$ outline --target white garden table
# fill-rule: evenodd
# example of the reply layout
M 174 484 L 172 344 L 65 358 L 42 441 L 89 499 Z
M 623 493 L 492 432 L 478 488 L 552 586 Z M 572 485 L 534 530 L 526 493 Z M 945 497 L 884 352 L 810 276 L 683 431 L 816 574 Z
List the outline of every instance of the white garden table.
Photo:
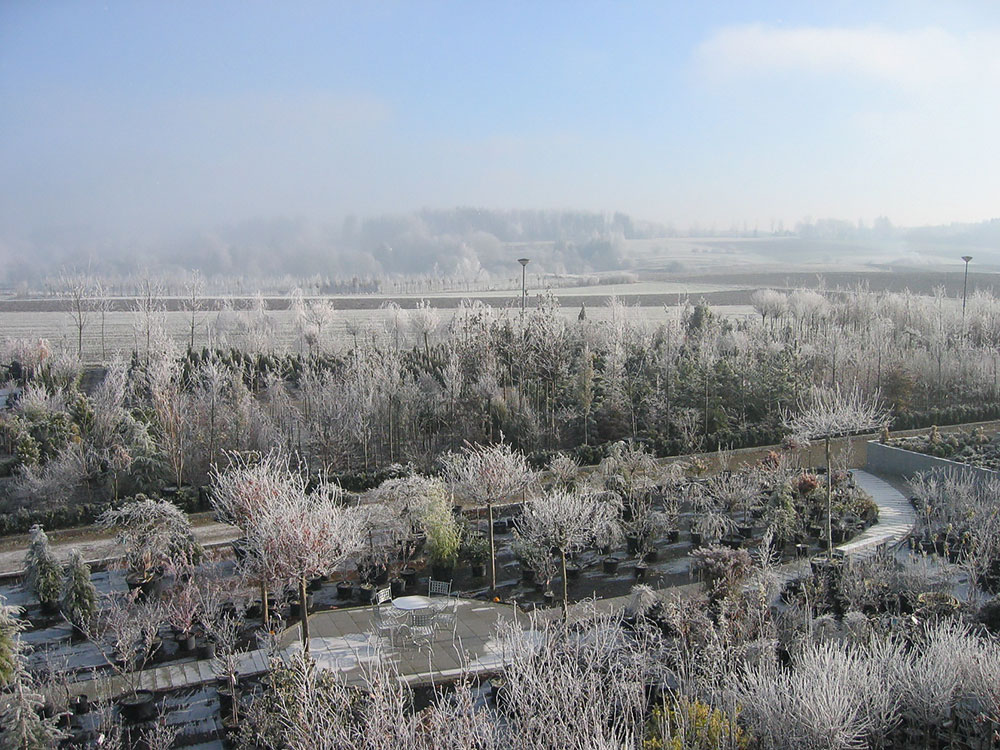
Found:
M 429 608 L 433 605 L 432 599 L 426 596 L 417 595 L 398 597 L 392 600 L 392 604 L 394 608 L 411 613 L 415 611 L 421 610 Z

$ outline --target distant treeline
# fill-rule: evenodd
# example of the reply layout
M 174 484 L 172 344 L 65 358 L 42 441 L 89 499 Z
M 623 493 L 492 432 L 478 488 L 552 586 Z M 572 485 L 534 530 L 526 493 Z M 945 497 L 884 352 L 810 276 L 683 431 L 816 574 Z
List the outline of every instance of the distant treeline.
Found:
M 534 273 L 586 273 L 627 268 L 623 240 L 666 235 L 666 227 L 641 222 L 621 213 L 608 214 L 582 211 L 496 210 L 458 208 L 364 218 L 350 216 L 339 226 L 322 226 L 300 219 L 257 220 L 155 242 L 98 245 L 68 236 L 42 246 L 13 248 L 8 262 L 0 270 L 0 282 L 12 286 L 22 283 L 34 285 L 61 266 L 107 278 L 124 278 L 145 272 L 164 278 L 197 269 L 207 277 L 259 279 L 322 277 L 324 291 L 373 292 L 377 280 L 413 276 L 466 280 L 505 279 L 520 275 L 516 260 L 519 253 L 530 256 Z M 510 243 L 524 244 L 524 248 L 511 248 Z

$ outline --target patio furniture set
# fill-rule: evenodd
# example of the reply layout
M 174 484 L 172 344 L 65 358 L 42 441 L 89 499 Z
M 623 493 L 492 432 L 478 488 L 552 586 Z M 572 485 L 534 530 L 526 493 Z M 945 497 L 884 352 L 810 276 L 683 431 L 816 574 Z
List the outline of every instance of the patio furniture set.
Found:
M 457 597 L 451 594 L 451 582 L 429 580 L 428 595 L 412 595 L 393 598 L 389 587 L 376 591 L 372 606 L 372 623 L 374 631 L 378 636 L 387 640 L 391 647 L 430 646 L 440 635 L 450 631 L 452 642 L 455 638 L 457 626 Z

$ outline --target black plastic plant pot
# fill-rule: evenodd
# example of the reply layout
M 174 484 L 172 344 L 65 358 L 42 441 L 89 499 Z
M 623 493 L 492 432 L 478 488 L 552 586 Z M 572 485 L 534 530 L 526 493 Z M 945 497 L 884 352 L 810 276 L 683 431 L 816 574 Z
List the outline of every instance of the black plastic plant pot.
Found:
M 405 567 L 400 572 L 400 576 L 406 588 L 411 588 L 416 585 L 417 575 L 417 571 L 411 567 Z
M 674 543 L 678 542 L 680 537 L 680 533 L 679 529 L 672 529 L 668 531 L 667 536 L 669 543 Z
M 555 603 L 555 594 L 552 590 L 548 590 L 544 592 L 543 597 L 546 605 L 551 606 Z
M 222 720 L 224 739 L 223 743 L 224 747 L 236 750 L 241 747 L 240 740 L 240 734 L 241 728 L 239 722 L 233 720 L 231 716 L 226 715 Z
M 610 556 L 603 559 L 603 569 L 606 574 L 612 575 L 617 573 L 618 567 L 621 561 L 620 557 Z
M 643 562 L 648 563 L 656 562 L 659 556 L 658 549 L 652 548 L 646 551 L 643 556 Z
M 634 566 L 634 575 L 636 580 L 640 581 L 644 580 L 647 574 L 648 570 L 648 564 L 640 562 Z
M 72 703 L 71 707 L 74 714 L 80 715 L 88 713 L 90 709 L 90 704 L 88 696 L 84 694 L 80 694 Z
M 742 536 L 738 535 L 726 535 L 721 540 L 722 544 L 732 549 L 737 550 L 742 546 L 744 540 Z
M 753 535 L 753 526 L 740 526 L 739 531 L 740 535 L 745 539 L 751 539 Z
M 154 694 L 149 691 L 138 691 L 133 694 L 122 696 L 119 701 L 122 717 L 132 723 L 139 723 L 152 720 L 156 715 L 156 711 Z
M 566 572 L 568 580 L 575 580 L 579 578 L 581 574 L 581 569 L 578 565 L 572 564 L 568 564 L 566 567 Z
M 485 564 L 481 563 L 470 563 L 471 576 L 474 578 L 483 578 L 485 575 Z
M 181 634 L 176 639 L 181 651 L 185 653 L 191 653 L 195 651 L 197 646 L 196 638 L 194 634 Z
M 391 592 L 393 598 L 403 595 L 406 587 L 406 583 L 403 578 L 393 578 L 389 581 Z
M 320 590 L 322 588 L 324 581 L 324 577 L 318 577 L 310 580 L 308 587 L 309 591 L 315 592 Z
M 375 588 L 374 584 L 368 583 L 359 586 L 358 591 L 360 603 L 371 603 L 374 594 Z
M 214 659 L 216 650 L 214 642 L 209 641 L 201 645 L 198 650 L 199 659 L 204 660 Z
M 703 538 L 701 532 L 691 531 L 690 533 L 690 537 L 692 545 L 699 548 L 702 544 Z
M 521 568 L 521 580 L 525 583 L 530 583 L 534 582 L 535 576 L 535 571 L 531 568 L 526 566 Z
M 351 598 L 353 594 L 353 584 L 349 581 L 342 581 L 337 584 L 337 599 L 346 600 Z
M 509 524 L 507 518 L 502 518 L 494 520 L 493 525 L 493 530 L 494 534 L 506 534 L 509 530 Z
M 640 541 L 638 537 L 630 535 L 626 537 L 626 547 L 628 555 L 634 555 L 638 552 L 639 548 Z
M 231 716 L 234 699 L 232 689 L 227 680 L 224 685 L 217 687 L 217 693 L 220 706 L 220 713 L 224 716 Z
M 831 576 L 841 569 L 841 561 L 835 557 L 831 559 L 822 553 L 811 558 L 810 563 L 811 571 L 814 577 L 825 576 Z

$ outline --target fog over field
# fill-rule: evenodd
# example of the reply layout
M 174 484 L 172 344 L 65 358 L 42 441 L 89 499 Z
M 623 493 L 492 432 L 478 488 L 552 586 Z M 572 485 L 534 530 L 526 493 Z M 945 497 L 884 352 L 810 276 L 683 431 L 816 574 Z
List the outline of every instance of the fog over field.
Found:
M 656 271 L 674 275 L 718 270 L 863 269 L 883 266 L 949 269 L 969 254 L 981 270 L 997 266 L 1000 151 L 995 146 L 1000 37 L 996 6 L 972 2 L 875 8 L 768 3 L 751 13 L 642 3 L 626 12 L 601 3 L 573 15 L 547 5 L 509 10 L 417 3 L 384 8 L 303 3 L 285 13 L 269 6 L 106 6 L 87 2 L 71 5 L 3 4 L 0 21 L 0 285 L 41 288 L 63 268 L 111 278 L 146 272 L 165 278 L 197 269 L 207 276 L 261 280 L 318 278 L 327 291 L 407 292 L 394 278 L 448 279 L 440 288 L 474 292 L 517 283 L 517 257 L 529 257 L 536 276 Z

